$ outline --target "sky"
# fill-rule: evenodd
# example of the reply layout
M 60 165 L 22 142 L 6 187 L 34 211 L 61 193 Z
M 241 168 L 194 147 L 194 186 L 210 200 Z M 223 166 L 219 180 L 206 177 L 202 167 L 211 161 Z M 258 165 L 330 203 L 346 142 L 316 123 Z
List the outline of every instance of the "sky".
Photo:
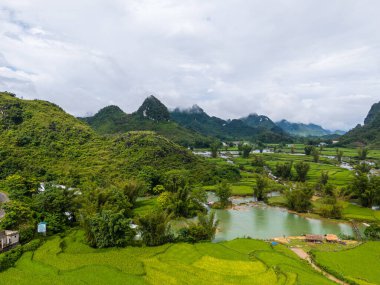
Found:
M 289 121 L 320 124 L 326 128 L 347 130 L 362 122 L 373 103 L 380 101 L 380 0 L 241 0 L 64 0 L 0 0 L 0 90 L 13 92 L 26 99 L 37 98 L 54 102 L 73 115 L 82 116 L 96 113 L 101 108 L 114 103 L 129 113 L 136 110 L 147 96 L 153 94 L 170 108 L 200 105 L 208 114 L 224 118 L 239 118 L 252 113 L 267 115 L 274 121 L 285 119 Z

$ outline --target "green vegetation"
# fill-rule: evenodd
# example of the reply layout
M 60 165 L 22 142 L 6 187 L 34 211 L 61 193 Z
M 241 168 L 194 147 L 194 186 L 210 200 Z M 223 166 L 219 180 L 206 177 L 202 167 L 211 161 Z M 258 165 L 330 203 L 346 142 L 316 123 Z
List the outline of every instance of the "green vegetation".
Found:
M 224 181 L 216 187 L 216 194 L 219 199 L 219 205 L 221 208 L 225 208 L 226 206 L 230 205 L 230 203 L 229 199 L 232 193 L 230 185 L 226 182 Z
M 14 267 L 0 274 L 1 284 L 29 284 L 31 279 L 36 284 L 96 284 L 109 284 L 111 279 L 113 284 L 261 284 L 335 284 L 315 271 L 289 250 L 281 245 L 271 248 L 269 244 L 261 241 L 241 239 L 216 244 L 204 243 L 192 245 L 184 243 L 163 245 L 158 247 L 129 247 L 122 249 L 92 249 L 83 243 L 83 232 L 73 232 L 64 238 L 52 237 L 33 253 L 25 253 Z
M 335 134 L 342 134 L 342 132 L 340 131 L 333 132 L 322 128 L 321 126 L 313 124 L 293 123 L 289 122 L 285 120 L 281 120 L 280 122 L 276 122 L 276 124 L 286 132 L 290 134 L 295 136 L 306 137 L 312 136 L 313 137 L 318 137 Z
M 131 131 L 153 131 L 169 139 L 174 142 L 187 147 L 207 147 L 215 140 L 202 135 L 192 130 L 182 127 L 178 124 L 170 120 L 170 115 L 168 110 L 158 99 L 153 96 L 149 96 L 135 113 L 129 114 L 124 113 L 118 106 L 109 106 L 102 109 L 92 117 L 80 118 L 83 121 L 89 124 L 94 130 L 103 135 L 108 134 L 125 133 Z
M 0 180 L 16 173 L 26 178 L 31 177 L 39 181 L 53 181 L 58 184 L 75 187 L 88 183 L 94 183 L 102 186 L 111 184 L 115 181 L 121 181 L 136 175 L 144 171 L 146 166 L 150 166 L 162 173 L 174 169 L 188 169 L 192 172 L 188 175 L 196 180 L 213 180 L 217 175 L 217 166 L 212 166 L 169 140 L 150 132 L 132 132 L 120 135 L 102 137 L 96 134 L 90 127 L 69 115 L 57 106 L 47 102 L 36 100 L 23 100 L 1 93 L 0 98 L 0 109 L 4 115 L 0 116 L 0 159 Z
M 313 251 L 314 258 L 318 264 L 329 272 L 338 277 L 343 278 L 352 284 L 358 284 L 362 285 L 367 284 L 380 284 L 380 271 L 378 270 L 380 250 L 379 242 L 367 242 L 352 249 L 337 251 L 338 252 L 330 251 Z
M 32 239 L 35 233 L 36 224 L 41 221 L 48 222 L 48 234 L 60 233 L 79 223 L 85 231 L 87 243 L 95 247 L 124 246 L 133 242 L 134 232 L 129 226 L 134 216 L 133 210 L 136 206 L 136 199 L 148 193 L 155 194 L 166 189 L 171 192 L 171 199 L 176 201 L 171 208 L 175 216 L 194 216 L 205 208 L 200 204 L 205 200 L 200 192 L 192 188 L 194 184 L 214 184 L 224 179 L 235 180 L 240 177 L 239 170 L 231 165 L 220 165 L 195 156 L 191 152 L 168 140 L 151 132 L 134 132 L 103 137 L 95 133 L 90 127 L 69 115 L 56 105 L 38 100 L 22 100 L 5 93 L 0 93 L 0 100 L 0 187 L 9 193 L 11 201 L 1 205 L 6 214 L 0 224 L 0 229 L 20 230 L 21 243 Z M 175 187 L 175 173 L 185 173 L 188 186 Z M 39 189 L 42 181 L 46 189 Z
M 340 138 L 340 145 L 349 146 L 363 146 L 363 144 L 372 147 L 380 147 L 380 131 L 379 133 L 380 127 L 380 102 L 373 105 L 364 121 L 364 126 L 358 125 Z
M 313 189 L 312 189 L 306 185 L 298 184 L 297 184 L 295 188 L 287 190 L 285 194 L 286 199 L 287 201 L 287 205 L 289 209 L 299 212 L 306 212 L 311 209 L 312 206 L 311 199 L 313 195 Z
M 230 120 L 226 121 L 216 117 L 211 117 L 207 114 L 199 107 L 195 105 L 191 108 L 187 110 L 175 109 L 171 114 L 171 119 L 182 126 L 190 129 L 204 135 L 224 140 L 232 141 L 233 140 L 247 140 L 253 142 L 263 141 L 264 142 L 271 142 L 292 141 L 292 138 L 281 129 L 273 124 L 264 123 L 264 121 L 256 120 L 253 121 L 247 118 Z

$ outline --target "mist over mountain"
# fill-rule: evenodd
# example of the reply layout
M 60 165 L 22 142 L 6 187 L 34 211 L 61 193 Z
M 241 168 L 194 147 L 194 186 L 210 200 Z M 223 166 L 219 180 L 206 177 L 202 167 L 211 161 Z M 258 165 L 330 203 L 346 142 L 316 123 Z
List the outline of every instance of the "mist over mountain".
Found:
M 311 123 L 309 124 L 300 123 L 296 123 L 290 122 L 284 119 L 278 122 L 276 122 L 276 125 L 283 129 L 286 132 L 292 135 L 301 137 L 305 137 L 312 136 L 319 137 L 336 134 L 337 135 L 342 135 L 346 132 L 338 130 L 334 131 L 333 131 L 325 129 L 319 125 Z

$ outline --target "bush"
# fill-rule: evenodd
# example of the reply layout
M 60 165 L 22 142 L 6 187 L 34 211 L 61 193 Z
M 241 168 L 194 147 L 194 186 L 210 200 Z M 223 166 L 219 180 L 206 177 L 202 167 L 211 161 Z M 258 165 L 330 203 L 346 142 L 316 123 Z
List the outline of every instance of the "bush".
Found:
M 380 240 L 380 225 L 374 224 L 371 225 L 365 229 L 364 233 L 367 238 L 371 240 Z
M 292 171 L 293 161 L 289 162 L 286 162 L 282 164 L 283 163 L 277 163 L 275 169 L 275 175 L 278 177 L 285 179 L 290 179 L 292 175 Z
M 173 240 L 173 236 L 170 232 L 170 216 L 165 212 L 161 210 L 155 210 L 138 219 L 138 223 L 140 227 L 141 235 L 143 241 L 145 245 L 152 246 L 156 246 L 164 244 Z
M 42 240 L 38 239 L 36 239 L 22 246 L 17 246 L 17 247 L 6 252 L 0 255 L 0 272 L 14 266 L 18 259 L 21 257 L 23 253 L 30 251 L 34 251 L 42 244 Z
M 232 191 L 230 185 L 225 182 L 225 181 L 223 182 L 217 186 L 216 190 L 216 194 L 219 199 L 220 204 L 222 208 L 223 208 L 230 204 L 230 203 L 229 199 L 232 194 Z
M 193 243 L 201 241 L 211 241 L 215 236 L 216 231 L 218 223 L 218 220 L 215 219 L 215 212 L 210 212 L 210 215 L 199 214 L 197 222 L 190 222 L 188 226 L 179 230 L 178 241 L 182 241 L 189 242 Z
M 298 185 L 296 188 L 292 189 L 286 191 L 285 195 L 287 200 L 287 204 L 289 208 L 290 209 L 299 212 L 306 212 L 311 209 L 312 206 L 311 199 L 313 195 L 313 190 L 305 185 Z

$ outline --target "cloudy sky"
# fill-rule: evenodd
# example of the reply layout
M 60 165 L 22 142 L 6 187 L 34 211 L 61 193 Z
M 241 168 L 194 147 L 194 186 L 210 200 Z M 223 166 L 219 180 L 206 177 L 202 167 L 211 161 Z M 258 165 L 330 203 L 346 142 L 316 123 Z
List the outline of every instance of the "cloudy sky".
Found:
M 71 114 L 78 115 L 90 114 L 107 105 L 116 104 L 127 112 L 135 111 L 147 95 L 153 94 L 169 107 L 188 107 L 196 103 L 210 114 L 225 118 L 237 118 L 252 113 L 266 114 L 274 120 L 285 119 L 298 122 L 314 122 L 332 129 L 348 129 L 362 122 L 371 105 L 380 100 L 380 1 L 374 0 L 150 0 L 0 0 L 0 89 L 15 92 L 18 96 L 48 100 L 58 104 Z

